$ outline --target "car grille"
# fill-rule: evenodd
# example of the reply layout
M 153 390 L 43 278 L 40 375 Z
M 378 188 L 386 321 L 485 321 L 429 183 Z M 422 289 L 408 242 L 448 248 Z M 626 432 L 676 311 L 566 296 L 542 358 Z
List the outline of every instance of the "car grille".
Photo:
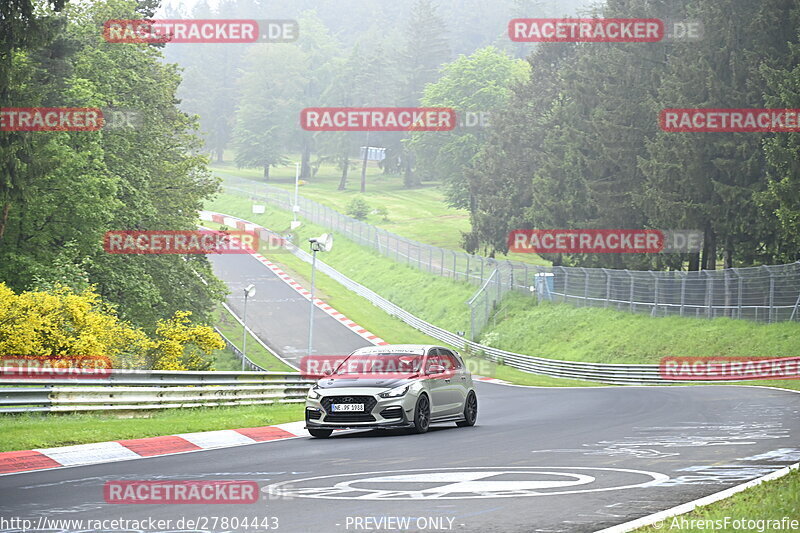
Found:
M 327 396 L 320 401 L 326 413 L 325 422 L 371 422 L 377 419 L 370 413 L 377 403 L 374 397 L 370 396 Z M 331 413 L 331 404 L 336 403 L 363 403 L 365 408 L 365 412 L 353 412 Z
M 391 419 L 392 418 L 401 418 L 403 414 L 402 407 L 398 406 L 395 406 L 384 409 L 380 414 L 383 418 Z
M 316 420 L 321 418 L 321 413 L 319 410 L 313 409 L 307 409 L 306 412 L 307 419 Z
M 337 413 L 335 414 L 330 414 L 325 416 L 325 422 L 372 422 L 376 421 L 375 417 L 371 414 L 357 413 Z

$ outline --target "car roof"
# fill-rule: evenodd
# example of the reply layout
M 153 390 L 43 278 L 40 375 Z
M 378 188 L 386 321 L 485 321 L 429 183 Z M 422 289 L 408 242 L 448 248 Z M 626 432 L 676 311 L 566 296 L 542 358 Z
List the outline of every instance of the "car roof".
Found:
M 357 349 L 352 354 L 360 354 L 395 353 L 423 354 L 430 348 L 441 347 L 437 345 L 409 344 L 396 344 L 390 345 L 369 346 Z

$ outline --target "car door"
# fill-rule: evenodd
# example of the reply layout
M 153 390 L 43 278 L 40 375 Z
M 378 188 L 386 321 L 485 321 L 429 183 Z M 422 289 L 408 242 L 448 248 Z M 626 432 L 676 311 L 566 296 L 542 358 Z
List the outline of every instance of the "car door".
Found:
M 431 417 L 438 417 L 447 414 L 450 408 L 448 396 L 448 390 L 451 380 L 444 381 L 449 376 L 446 374 L 438 373 L 428 374 L 431 368 L 437 365 L 444 366 L 440 355 L 437 348 L 430 348 L 426 359 L 424 368 L 426 388 L 430 394 L 431 400 Z
M 439 353 L 444 365 L 448 370 L 448 375 L 450 378 L 447 388 L 448 414 L 460 414 L 463 410 L 468 390 L 466 371 L 460 359 L 453 354 L 450 350 L 443 348 L 439 348 Z

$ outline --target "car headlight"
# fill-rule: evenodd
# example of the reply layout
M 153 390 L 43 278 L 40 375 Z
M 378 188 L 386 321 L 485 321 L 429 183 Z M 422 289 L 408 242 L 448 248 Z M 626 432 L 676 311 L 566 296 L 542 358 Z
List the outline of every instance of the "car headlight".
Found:
M 410 387 L 410 385 L 406 385 L 401 387 L 400 387 L 387 391 L 378 394 L 379 397 L 384 398 L 391 398 L 400 397 L 406 394 Z
M 316 400 L 317 399 L 321 398 L 322 395 L 318 392 L 317 392 L 316 388 L 310 388 L 308 394 L 308 399 Z

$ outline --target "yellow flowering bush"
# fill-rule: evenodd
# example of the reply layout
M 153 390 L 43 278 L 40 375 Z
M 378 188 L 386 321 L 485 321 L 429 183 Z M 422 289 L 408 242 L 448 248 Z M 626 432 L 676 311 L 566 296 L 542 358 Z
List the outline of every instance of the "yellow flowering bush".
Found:
M 215 350 L 224 348 L 225 344 L 221 337 L 209 326 L 193 325 L 190 320 L 191 312 L 187 311 L 178 311 L 168 320 L 159 321 L 156 331 L 157 338 L 153 341 L 152 352 L 154 356 L 150 366 L 156 370 L 212 370 L 212 364 L 205 358 Z
M 188 311 L 178 311 L 171 319 L 158 322 L 155 338 L 151 339 L 141 330 L 119 319 L 114 309 L 103 302 L 92 288 L 76 294 L 70 287 L 58 286 L 48 291 L 26 291 L 18 294 L 0 282 L 0 356 L 28 355 L 62 357 L 108 357 L 114 368 L 143 368 L 181 370 L 210 370 L 212 364 L 206 359 L 214 350 L 224 348 L 224 342 L 210 327 L 191 324 Z

